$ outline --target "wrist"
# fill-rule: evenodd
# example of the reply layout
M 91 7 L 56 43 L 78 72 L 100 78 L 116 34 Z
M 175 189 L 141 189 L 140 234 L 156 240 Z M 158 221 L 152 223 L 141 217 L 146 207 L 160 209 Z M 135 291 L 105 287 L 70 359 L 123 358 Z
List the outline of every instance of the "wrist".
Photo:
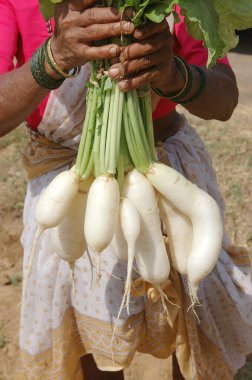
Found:
M 158 88 L 153 88 L 154 91 L 162 97 L 167 98 L 177 103 L 183 101 L 185 98 L 190 92 L 192 88 L 193 76 L 192 70 L 190 66 L 180 57 L 178 56 L 174 56 L 174 57 L 179 65 L 177 66 L 181 74 L 184 78 L 184 86 L 175 92 L 164 92 L 162 89 Z
M 62 69 L 57 63 L 53 55 L 51 44 L 51 38 L 49 38 L 45 43 L 45 60 L 47 64 L 47 68 L 49 66 L 51 71 L 55 72 L 54 73 L 54 78 L 56 75 L 62 79 L 72 78 L 78 75 L 80 71 L 80 67 L 75 67 L 73 70 L 73 72 L 67 71 L 67 72 Z M 65 70 L 65 68 L 66 66 L 63 65 Z
M 62 51 L 64 51 L 64 48 L 58 48 L 58 45 L 56 39 L 52 36 L 50 40 L 50 47 L 52 55 L 58 67 L 59 66 L 63 72 L 68 73 L 74 66 L 70 63 L 66 61 L 65 56 L 62 55 Z
M 167 79 L 162 81 L 162 83 L 158 88 L 165 93 L 174 93 L 174 94 L 178 93 L 184 88 L 186 79 L 182 72 L 184 72 L 178 68 L 179 63 L 175 57 L 173 57 L 171 68 L 168 74 Z
M 167 98 L 176 103 L 182 104 L 186 104 L 190 103 L 199 97 L 203 91 L 206 85 L 207 76 L 204 68 L 199 66 L 189 65 L 179 56 L 175 56 L 176 60 L 181 66 L 181 71 L 182 75 L 185 74 L 185 81 L 184 86 L 179 92 L 175 93 L 169 92 L 165 92 L 160 88 L 153 88 L 153 91 L 157 94 L 162 97 Z M 194 86 L 196 82 L 197 87 Z M 183 72 L 182 70 L 183 67 Z

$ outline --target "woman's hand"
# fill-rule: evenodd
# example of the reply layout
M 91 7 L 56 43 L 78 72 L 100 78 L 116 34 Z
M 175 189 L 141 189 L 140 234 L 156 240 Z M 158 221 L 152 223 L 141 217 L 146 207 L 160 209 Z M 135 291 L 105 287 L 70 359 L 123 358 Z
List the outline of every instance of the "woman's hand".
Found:
M 183 88 L 184 80 L 176 65 L 173 54 L 173 38 L 166 20 L 161 23 L 157 24 L 149 21 L 146 25 L 136 29 L 133 35 L 136 41 L 124 49 L 124 77 L 119 83 L 120 89 L 123 91 L 128 91 L 132 89 L 137 88 L 146 83 L 150 83 L 152 87 L 156 87 L 159 88 L 165 92 L 175 92 Z M 109 75 L 113 78 L 120 78 L 120 73 L 121 69 L 120 64 L 114 64 L 109 71 Z
M 112 59 L 118 57 L 120 53 L 120 47 L 115 44 L 110 44 L 99 47 L 94 46 L 97 41 L 120 36 L 122 31 L 125 35 L 134 33 L 135 28 L 133 23 L 124 21 L 121 22 L 121 17 L 119 13 L 115 8 L 109 7 L 104 8 L 100 7 L 92 7 L 96 0 L 69 0 L 56 5 L 55 10 L 55 20 L 56 24 L 55 31 L 52 41 L 52 50 L 55 60 L 62 70 L 67 71 L 75 67 L 83 65 L 89 61 L 95 60 Z

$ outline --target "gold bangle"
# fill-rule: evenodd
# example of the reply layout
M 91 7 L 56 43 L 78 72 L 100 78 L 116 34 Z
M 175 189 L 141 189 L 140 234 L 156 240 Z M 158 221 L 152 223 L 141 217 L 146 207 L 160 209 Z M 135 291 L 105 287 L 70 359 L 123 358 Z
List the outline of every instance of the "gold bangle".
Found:
M 47 46 L 47 50 L 48 56 L 52 65 L 57 73 L 60 75 L 65 78 L 72 78 L 76 76 L 76 74 L 72 74 L 74 75 L 65 72 L 58 66 L 53 56 L 51 48 L 51 38 L 49 38 L 48 41 Z
M 182 65 L 185 72 L 185 84 L 181 91 L 178 93 L 174 95 L 169 97 L 169 99 L 177 98 L 178 97 L 183 94 L 186 89 L 188 85 L 189 79 L 189 75 L 187 67 L 182 59 L 181 60 L 179 56 L 174 55 L 174 59 L 178 60 L 181 64 Z

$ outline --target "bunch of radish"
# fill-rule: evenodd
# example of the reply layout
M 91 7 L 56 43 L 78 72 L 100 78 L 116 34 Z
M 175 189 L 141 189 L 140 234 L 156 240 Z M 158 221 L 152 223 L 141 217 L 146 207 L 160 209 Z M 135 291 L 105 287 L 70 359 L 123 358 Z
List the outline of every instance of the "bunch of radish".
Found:
M 92 174 L 87 179 L 83 180 L 77 165 L 69 171 L 64 171 L 54 178 L 39 199 L 36 210 L 36 220 L 39 226 L 36 240 L 45 229 L 52 228 L 51 236 L 54 250 L 61 259 L 68 261 L 72 270 L 76 261 L 82 256 L 88 246 L 94 253 L 96 260 L 97 276 L 101 276 L 100 265 L 102 252 L 110 245 L 112 250 L 120 260 L 127 261 L 127 276 L 122 306 L 129 305 L 133 265 L 143 280 L 151 284 L 162 294 L 161 284 L 169 278 L 170 264 L 180 273 L 188 276 L 189 290 L 193 304 L 197 303 L 197 292 L 200 281 L 212 271 L 218 259 L 221 247 L 223 230 L 221 214 L 215 201 L 205 192 L 189 181 L 175 170 L 163 164 L 151 160 L 146 167 L 146 163 L 141 162 L 141 169 L 136 166 L 120 175 L 119 169 L 115 167 L 115 173 L 109 173 L 99 174 L 95 179 Z M 165 226 L 169 241 L 170 257 L 167 252 L 161 228 L 161 219 Z M 32 266 L 33 252 L 30 259 L 29 272 Z M 93 166 L 91 172 L 95 173 Z
M 212 271 L 220 254 L 223 230 L 222 219 L 217 203 L 210 196 L 172 168 L 157 162 L 155 153 L 150 94 L 148 86 L 140 89 L 140 94 L 136 89 L 126 93 L 120 92 L 117 82 L 108 77 L 109 61 L 95 61 L 91 63 L 92 71 L 87 94 L 87 108 L 83 131 L 75 166 L 54 178 L 40 198 L 36 210 L 36 218 L 38 228 L 28 267 L 27 285 L 38 238 L 45 229 L 52 228 L 52 243 L 56 254 L 62 259 L 68 261 L 72 272 L 75 263 L 85 252 L 88 247 L 94 252 L 98 281 L 101 274 L 101 257 L 104 250 L 109 246 L 119 259 L 127 262 L 127 275 L 120 313 L 124 306 L 129 307 L 133 267 L 143 280 L 153 285 L 159 291 L 165 307 L 165 296 L 160 285 L 169 278 L 170 265 L 188 278 L 189 291 L 193 305 L 198 302 L 197 292 L 200 281 Z M 145 21 L 143 6 L 144 2 L 140 1 L 133 21 L 139 25 Z M 169 242 L 169 253 L 166 248 L 161 227 L 161 220 L 165 226 Z M 167 15 L 163 11 L 163 16 L 158 23 Z

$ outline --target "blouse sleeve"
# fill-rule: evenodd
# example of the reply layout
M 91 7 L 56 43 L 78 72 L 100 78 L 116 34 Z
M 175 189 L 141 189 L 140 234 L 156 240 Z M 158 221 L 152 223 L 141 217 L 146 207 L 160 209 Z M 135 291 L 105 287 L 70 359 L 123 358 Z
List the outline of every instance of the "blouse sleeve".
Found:
M 202 41 L 193 38 L 187 33 L 186 26 L 184 22 L 184 17 L 180 15 L 179 8 L 178 6 L 175 6 L 175 10 L 179 15 L 181 21 L 174 25 L 174 49 L 175 53 L 183 58 L 187 63 L 196 65 L 201 66 L 206 66 L 208 58 L 208 51 L 204 46 Z M 217 63 L 221 63 L 229 65 L 227 55 L 221 59 L 217 59 Z
M 16 21 L 15 12 L 11 3 L 7 0 L 0 0 L 0 74 L 10 71 L 14 68 L 13 60 L 17 50 L 18 27 Z

